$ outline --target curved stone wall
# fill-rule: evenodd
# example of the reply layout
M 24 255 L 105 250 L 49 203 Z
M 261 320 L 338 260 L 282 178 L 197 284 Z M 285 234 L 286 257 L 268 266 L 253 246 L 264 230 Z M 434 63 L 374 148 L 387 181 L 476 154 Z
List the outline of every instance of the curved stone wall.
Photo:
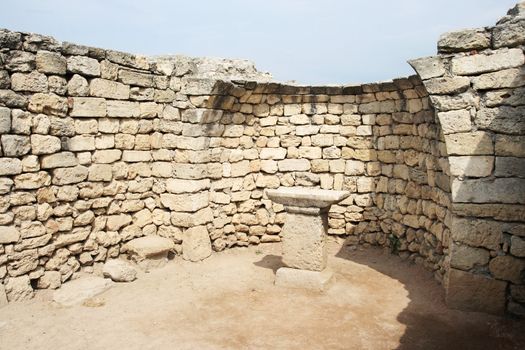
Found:
M 450 268 L 446 281 L 447 301 L 450 306 L 494 313 L 502 313 L 506 308 L 514 314 L 525 315 L 525 285 L 525 89 L 524 49 L 525 39 L 525 3 L 520 3 L 514 8 L 493 27 L 461 31 L 444 34 L 438 42 L 439 55 L 411 61 L 412 65 L 422 78 L 445 134 L 445 143 L 450 163 L 452 204 Z
M 98 273 L 104 261 L 121 255 L 124 242 L 145 235 L 158 235 L 172 239 L 176 245 L 175 253 L 193 261 L 230 247 L 279 241 L 284 217 L 283 207 L 268 200 L 263 190 L 283 186 L 307 186 L 350 190 L 352 195 L 329 211 L 329 235 L 347 245 L 368 244 L 387 246 L 392 252 L 426 266 L 446 288 L 450 306 L 497 313 L 507 310 L 523 315 L 524 228 L 523 109 L 523 15 L 520 5 L 494 28 L 447 34 L 441 39 L 439 56 L 410 61 L 419 75 L 382 83 L 351 86 L 314 87 L 277 84 L 244 61 L 211 61 L 170 56 L 151 58 L 66 43 L 35 34 L 0 31 L 0 300 L 5 291 L 10 301 L 31 297 L 34 288 L 57 288 L 79 270 Z

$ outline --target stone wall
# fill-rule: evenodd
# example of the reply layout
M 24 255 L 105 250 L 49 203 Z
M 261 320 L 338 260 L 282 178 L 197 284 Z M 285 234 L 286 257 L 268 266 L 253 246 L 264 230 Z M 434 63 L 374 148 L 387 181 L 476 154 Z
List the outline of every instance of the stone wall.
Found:
M 524 61 L 525 27 L 525 3 L 520 3 L 494 27 L 468 30 L 444 34 L 439 40 L 437 56 L 415 60 L 410 62 L 422 78 L 442 126 L 452 177 L 452 210 L 455 215 L 451 221 L 450 270 L 446 279 L 447 301 L 450 306 L 494 313 L 502 313 L 506 308 L 514 314 L 525 315 L 525 77 Z
M 284 186 L 306 186 L 350 190 L 353 195 L 329 210 L 329 231 L 332 238 L 349 245 L 368 244 L 387 246 L 394 253 L 426 266 L 447 289 L 447 300 L 451 306 L 489 312 L 523 314 L 524 228 L 525 215 L 523 93 L 523 16 L 519 6 L 495 27 L 447 34 L 439 41 L 440 55 L 410 62 L 419 75 L 387 82 L 352 86 L 316 87 L 286 85 L 273 82 L 268 74 L 259 72 L 247 61 L 198 59 L 179 56 L 144 57 L 72 44 L 35 34 L 0 31 L 0 267 L 0 300 L 5 290 L 10 301 L 31 297 L 34 288 L 57 288 L 79 270 L 98 273 L 104 260 L 125 254 L 124 244 L 137 236 L 158 235 L 172 239 L 183 258 L 196 261 L 229 247 L 279 241 L 285 215 L 283 207 L 268 200 L 263 189 Z

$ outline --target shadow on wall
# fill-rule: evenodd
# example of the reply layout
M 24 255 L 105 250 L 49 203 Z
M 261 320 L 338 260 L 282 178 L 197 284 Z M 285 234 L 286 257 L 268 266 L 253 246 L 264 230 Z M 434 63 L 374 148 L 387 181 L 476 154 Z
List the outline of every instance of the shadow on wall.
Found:
M 472 87 L 479 96 L 479 104 L 471 113 L 472 129 L 471 133 L 450 135 L 447 145 L 453 178 L 451 185 L 454 216 L 452 226 L 451 258 L 447 289 L 447 303 L 450 307 L 501 314 L 507 312 L 525 317 L 525 299 L 514 297 L 525 290 L 525 253 L 523 249 L 525 230 L 525 120 L 525 88 L 521 87 L 525 84 L 525 66 L 513 69 L 480 75 L 471 79 Z M 455 135 L 464 135 L 470 139 L 470 143 L 454 144 L 458 139 Z M 503 88 L 499 88 L 501 78 L 494 79 L 506 75 L 514 78 L 505 82 Z

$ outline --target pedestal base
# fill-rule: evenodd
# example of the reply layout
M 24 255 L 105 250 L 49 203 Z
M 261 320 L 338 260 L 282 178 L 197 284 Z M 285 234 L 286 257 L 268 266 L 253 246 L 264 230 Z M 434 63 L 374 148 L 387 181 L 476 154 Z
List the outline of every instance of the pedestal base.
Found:
M 335 277 L 330 269 L 327 268 L 322 271 L 314 271 L 297 269 L 285 267 L 277 269 L 275 281 L 275 285 L 288 288 L 293 288 L 304 289 L 322 292 L 328 290 L 335 281 Z

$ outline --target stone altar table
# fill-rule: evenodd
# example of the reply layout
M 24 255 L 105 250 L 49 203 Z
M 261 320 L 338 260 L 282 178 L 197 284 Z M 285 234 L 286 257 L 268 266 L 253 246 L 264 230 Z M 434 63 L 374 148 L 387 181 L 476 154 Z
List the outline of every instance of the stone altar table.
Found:
M 347 191 L 337 191 L 303 187 L 281 187 L 277 189 L 267 189 L 266 193 L 269 199 L 277 203 L 284 205 L 287 215 L 282 232 L 283 263 L 287 266 L 279 269 L 276 274 L 276 285 L 295 288 L 303 288 L 321 291 L 325 290 L 334 279 L 333 274 L 327 267 L 327 256 L 325 244 L 328 222 L 328 211 L 331 205 L 339 202 L 351 194 Z

